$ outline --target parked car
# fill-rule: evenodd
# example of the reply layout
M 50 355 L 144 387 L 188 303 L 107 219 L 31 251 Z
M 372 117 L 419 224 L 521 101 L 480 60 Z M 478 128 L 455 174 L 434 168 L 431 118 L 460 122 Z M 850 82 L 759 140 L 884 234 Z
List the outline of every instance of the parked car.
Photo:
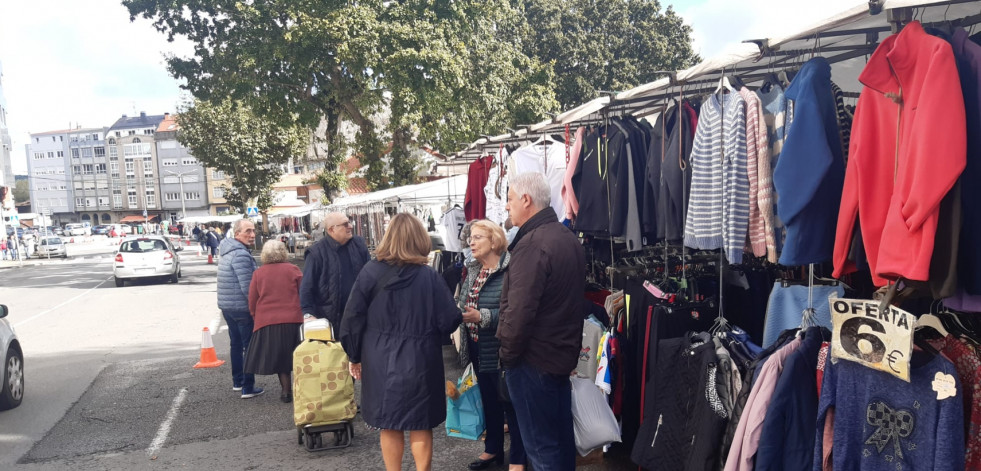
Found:
M 11 409 L 21 404 L 24 394 L 24 372 L 23 353 L 19 341 L 13 328 L 6 319 L 9 311 L 6 305 L 0 305 L 0 353 L 3 363 L 0 369 L 0 410 Z
M 98 225 L 91 228 L 91 233 L 94 235 L 105 235 L 108 233 L 109 229 L 110 226 L 106 225 Z
M 170 240 L 162 236 L 149 235 L 134 237 L 127 237 L 120 244 L 114 259 L 113 270 L 116 287 L 122 287 L 126 280 L 154 277 L 165 278 L 176 284 L 181 276 L 180 259 L 177 252 L 183 251 L 182 247 L 175 247 Z
M 66 246 L 60 237 L 56 236 L 42 236 L 39 241 L 35 254 L 38 258 L 57 257 L 68 258 Z
M 87 235 L 87 228 L 81 224 L 73 223 L 64 225 L 64 231 L 66 236 L 83 236 Z

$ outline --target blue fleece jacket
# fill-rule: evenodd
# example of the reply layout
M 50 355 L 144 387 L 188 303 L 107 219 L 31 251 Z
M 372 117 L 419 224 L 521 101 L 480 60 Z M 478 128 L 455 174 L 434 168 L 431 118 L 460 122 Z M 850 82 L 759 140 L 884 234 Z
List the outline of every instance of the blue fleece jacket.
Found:
M 824 450 L 822 438 L 829 409 L 834 408 L 832 464 L 835 470 L 889 471 L 902 470 L 963 470 L 965 465 L 964 417 L 961 385 L 954 364 L 939 355 L 917 367 L 918 354 L 914 354 L 909 383 L 890 375 L 847 360 L 840 360 L 837 364 L 827 361 L 818 409 L 812 470 L 822 471 L 824 456 L 832 450 Z M 951 389 L 935 386 L 938 375 L 953 385 L 957 393 L 951 397 L 939 394 L 938 390 Z
M 845 165 L 836 115 L 835 99 L 831 87 L 831 67 L 825 58 L 817 57 L 806 62 L 785 92 L 786 98 L 794 101 L 794 123 L 788 130 L 779 160 L 774 171 L 773 179 L 778 197 L 777 212 L 786 229 L 786 239 L 779 262 L 785 265 L 801 265 L 831 261 L 833 252 L 838 213 L 844 180 Z

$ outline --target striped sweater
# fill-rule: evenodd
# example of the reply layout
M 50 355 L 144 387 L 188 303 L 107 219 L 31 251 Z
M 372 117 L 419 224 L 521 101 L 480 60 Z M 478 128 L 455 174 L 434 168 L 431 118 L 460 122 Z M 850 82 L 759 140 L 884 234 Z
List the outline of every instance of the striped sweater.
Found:
M 784 226 L 775 213 L 777 201 L 772 179 L 772 174 L 781 153 L 785 136 L 785 125 L 787 109 L 787 101 L 784 95 L 784 90 L 778 85 L 773 85 L 769 91 L 765 92 L 761 91 L 757 92 L 763 109 L 763 117 L 767 130 L 769 151 L 766 156 L 768 160 L 768 167 L 761 165 L 759 172 L 759 201 L 764 224 L 768 262 L 777 263 L 780 249 L 785 236 Z
M 749 196 L 749 221 L 748 236 L 750 249 L 755 256 L 764 258 L 767 254 L 765 223 L 760 204 L 761 183 L 760 179 L 761 173 L 769 169 L 769 156 L 767 129 L 763 116 L 762 107 L 758 95 L 744 86 L 739 92 L 746 103 L 746 127 L 748 175 L 750 189 Z
M 731 93 L 721 97 L 713 94 L 702 106 L 691 156 L 692 182 L 685 234 L 685 245 L 697 249 L 714 249 L 722 247 L 730 263 L 741 264 L 749 220 L 749 188 L 746 135 L 746 119 L 745 102 L 738 93 Z

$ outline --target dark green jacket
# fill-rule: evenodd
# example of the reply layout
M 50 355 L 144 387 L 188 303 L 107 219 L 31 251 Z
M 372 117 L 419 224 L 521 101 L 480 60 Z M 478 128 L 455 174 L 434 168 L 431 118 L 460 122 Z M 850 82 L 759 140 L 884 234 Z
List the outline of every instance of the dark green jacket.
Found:
M 498 370 L 498 351 L 500 347 L 500 343 L 496 336 L 501 293 L 503 285 L 503 275 L 510 261 L 510 254 L 506 252 L 501 256 L 498 268 L 490 274 L 479 294 L 477 304 L 477 308 L 481 315 L 481 321 L 478 330 L 477 352 L 469 351 L 470 358 L 479 355 L 479 372 L 492 372 Z M 462 285 L 458 301 L 458 305 L 463 311 L 470 291 L 482 268 L 481 262 L 472 259 L 467 266 L 467 276 Z

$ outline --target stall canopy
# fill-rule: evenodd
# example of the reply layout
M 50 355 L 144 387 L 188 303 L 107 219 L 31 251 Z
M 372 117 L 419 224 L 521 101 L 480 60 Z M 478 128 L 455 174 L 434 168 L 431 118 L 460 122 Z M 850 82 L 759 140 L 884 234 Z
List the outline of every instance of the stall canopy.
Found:
M 130 215 L 124 217 L 120 219 L 120 223 L 142 223 L 147 221 L 154 222 L 160 219 L 158 215 L 150 215 L 146 217 L 142 215 Z
M 388 189 L 362 194 L 339 198 L 325 209 L 335 211 L 350 207 L 383 203 L 399 203 L 424 205 L 429 204 L 435 205 L 444 203 L 448 200 L 452 202 L 461 203 L 466 190 L 467 180 L 466 174 L 450 177 L 418 184 Z
M 642 117 L 659 113 L 670 99 L 708 93 L 717 87 L 721 75 L 735 74 L 747 85 L 762 82 L 766 74 L 794 67 L 817 55 L 825 56 L 832 65 L 833 80 L 850 96 L 855 97 L 861 88 L 858 77 L 868 57 L 883 39 L 914 19 L 935 26 L 949 25 L 969 28 L 981 22 L 981 1 L 975 0 L 873 0 L 864 2 L 790 35 L 768 38 L 749 38 L 739 43 L 730 44 L 725 52 L 684 70 L 662 72 L 664 78 L 618 93 L 609 93 L 540 123 L 525 126 L 511 133 L 479 139 L 447 159 L 473 160 L 485 154 L 485 148 L 505 143 L 525 141 L 542 134 L 554 132 L 569 124 L 575 126 L 599 121 L 607 117 L 629 114 Z
M 186 217 L 178 221 L 187 224 L 196 224 L 219 223 L 232 223 L 244 217 L 240 214 L 236 214 L 234 215 L 228 215 L 214 216 L 210 215 L 206 216 L 200 216 Z
M 323 205 L 319 202 L 314 202 L 302 206 L 286 208 L 278 208 L 273 210 L 268 213 L 268 217 L 304 217 L 315 211 L 319 211 L 324 209 Z

